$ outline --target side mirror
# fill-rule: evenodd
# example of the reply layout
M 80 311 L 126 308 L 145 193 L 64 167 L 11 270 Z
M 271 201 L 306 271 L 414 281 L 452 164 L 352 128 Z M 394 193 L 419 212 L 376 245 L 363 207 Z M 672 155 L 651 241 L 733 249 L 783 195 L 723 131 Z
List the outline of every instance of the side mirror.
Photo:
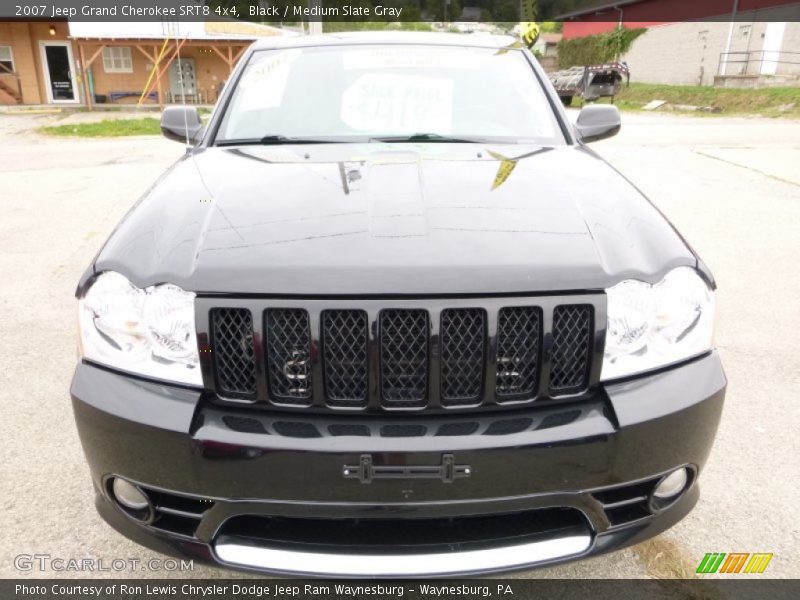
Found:
M 188 143 L 191 145 L 197 145 L 202 137 L 203 126 L 197 109 L 193 107 L 177 106 L 171 106 L 165 108 L 162 114 L 160 124 L 162 133 L 166 138 L 183 143 Z
M 579 114 L 576 123 L 576 128 L 579 136 L 582 142 L 588 143 L 608 138 L 615 135 L 620 131 L 621 125 L 621 117 L 619 111 L 616 106 L 606 104 L 602 105 L 595 104 L 584 107 Z

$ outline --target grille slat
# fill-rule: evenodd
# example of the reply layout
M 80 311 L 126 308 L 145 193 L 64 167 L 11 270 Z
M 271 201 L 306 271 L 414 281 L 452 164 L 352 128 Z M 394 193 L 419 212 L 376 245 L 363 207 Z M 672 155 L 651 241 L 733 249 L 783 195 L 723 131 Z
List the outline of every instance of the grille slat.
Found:
M 481 401 L 483 389 L 483 377 L 485 360 L 486 314 L 483 309 L 469 308 L 467 309 L 447 309 L 442 311 L 440 328 L 441 350 L 440 366 L 441 372 L 441 401 L 443 406 L 451 406 L 475 404 Z
M 275 401 L 288 404 L 310 405 L 312 395 L 311 336 L 307 311 L 299 309 L 268 309 L 266 313 L 267 360 L 270 396 Z
M 529 398 L 535 395 L 537 390 L 540 366 L 540 352 L 542 333 L 542 321 L 541 310 L 537 307 L 523 306 L 502 308 L 499 313 L 498 322 L 496 371 L 496 386 L 495 391 L 498 402 L 519 400 Z
M 555 308 L 553 316 L 553 342 L 551 358 L 550 389 L 553 395 L 579 392 L 587 386 L 588 382 L 591 353 L 592 323 L 592 307 L 588 305 L 560 305 Z
M 322 338 L 325 393 L 329 405 L 353 407 L 365 406 L 368 398 L 367 313 L 361 310 L 325 310 L 322 314 Z
M 389 309 L 380 311 L 380 371 L 382 399 L 387 406 L 413 407 L 424 406 L 427 400 L 428 374 L 428 344 L 429 322 L 427 311 L 422 309 Z
M 214 368 L 218 390 L 224 396 L 235 399 L 254 399 L 256 394 L 256 380 L 252 317 L 250 310 L 233 308 L 216 308 L 211 311 L 211 320 Z

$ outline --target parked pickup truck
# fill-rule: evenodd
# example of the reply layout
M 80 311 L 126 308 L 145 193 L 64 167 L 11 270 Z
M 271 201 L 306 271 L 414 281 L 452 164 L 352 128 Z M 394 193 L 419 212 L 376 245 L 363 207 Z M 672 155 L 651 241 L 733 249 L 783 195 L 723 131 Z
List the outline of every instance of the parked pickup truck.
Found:
M 570 106 L 575 96 L 581 97 L 585 101 L 593 101 L 603 97 L 614 97 L 620 90 L 623 80 L 628 84 L 630 80 L 630 70 L 625 62 L 616 62 L 608 64 L 585 66 L 575 66 L 571 68 L 550 73 L 549 78 L 564 106 Z
M 101 516 L 121 533 L 151 548 L 239 569 L 330 577 L 424 577 L 499 572 L 588 557 L 647 539 L 674 525 L 692 509 L 723 406 L 726 381 L 713 341 L 715 281 L 708 268 L 654 205 L 585 144 L 617 134 L 621 117 L 615 105 L 587 105 L 572 124 L 533 55 L 509 38 L 403 32 L 264 39 L 245 52 L 206 126 L 193 107 L 170 107 L 162 115 L 163 134 L 186 145 L 186 152 L 127 214 L 89 266 L 77 288 L 81 351 L 70 393 Z

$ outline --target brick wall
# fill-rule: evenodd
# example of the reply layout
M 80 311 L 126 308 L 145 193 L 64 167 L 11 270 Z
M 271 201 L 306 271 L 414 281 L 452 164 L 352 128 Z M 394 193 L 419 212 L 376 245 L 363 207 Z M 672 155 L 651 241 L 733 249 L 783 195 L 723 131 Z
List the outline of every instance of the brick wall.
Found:
M 66 22 L 0 22 L 0 45 L 11 46 L 15 69 L 19 75 L 23 104 L 40 104 L 48 101 L 43 77 L 39 41 L 62 41 L 67 39 L 68 31 Z M 8 85 L 16 86 L 16 80 L 9 76 L 4 76 L 4 82 Z M 51 36 L 50 31 L 51 25 L 55 30 L 55 34 Z
M 46 104 L 48 100 L 40 48 L 40 41 L 68 41 L 68 27 L 66 22 L 0 22 L 0 45 L 11 46 L 15 69 L 19 76 L 23 104 Z M 106 73 L 101 53 L 90 66 L 95 94 L 107 95 L 112 91 L 127 91 L 141 93 L 145 88 L 153 63 L 131 44 L 131 53 L 133 68 L 131 73 Z M 208 46 L 184 46 L 181 51 L 181 57 L 194 59 L 199 98 L 210 103 L 215 103 L 218 91 L 229 76 L 229 66 Z M 74 39 L 71 43 L 77 82 L 77 95 L 84 102 L 83 78 L 79 70 L 79 47 Z M 155 40 L 142 45 L 150 55 L 156 55 L 161 48 L 162 40 Z M 100 45 L 82 41 L 86 58 L 90 58 Z M 1 76 L 4 84 L 16 92 L 17 88 L 16 79 L 10 75 Z M 169 73 L 165 73 L 162 79 L 162 89 L 167 100 L 170 88 Z M 138 97 L 122 99 L 119 103 L 134 103 L 138 101 Z M 51 25 L 55 29 L 54 34 L 50 34 Z M 227 47 L 221 50 L 227 54 Z M 234 48 L 235 55 L 239 48 Z
M 104 67 L 102 54 L 91 64 L 91 72 L 94 84 L 95 94 L 106 95 L 113 91 L 141 92 L 145 89 L 153 63 L 138 50 L 135 45 L 131 45 L 132 73 L 107 73 Z M 230 72 L 227 65 L 211 48 L 190 46 L 182 48 L 180 57 L 194 60 L 197 83 L 197 91 L 202 99 L 210 103 L 216 102 L 216 91 L 227 78 Z M 165 100 L 170 89 L 169 71 L 162 78 L 162 90 Z M 155 45 L 142 46 L 150 55 L 157 55 L 161 47 L 161 41 Z M 87 60 L 97 47 L 86 44 L 85 53 Z M 120 103 L 134 103 L 138 101 L 138 96 L 119 100 Z

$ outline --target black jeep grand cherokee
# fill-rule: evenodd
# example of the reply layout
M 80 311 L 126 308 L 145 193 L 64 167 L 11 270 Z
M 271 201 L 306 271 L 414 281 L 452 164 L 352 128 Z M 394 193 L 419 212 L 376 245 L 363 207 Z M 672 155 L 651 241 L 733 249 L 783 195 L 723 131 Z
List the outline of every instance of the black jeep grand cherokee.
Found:
M 536 61 L 509 38 L 400 34 L 331 36 L 260 42 L 245 53 L 206 128 L 193 108 L 170 108 L 161 119 L 165 135 L 189 142 L 187 153 L 150 189 L 113 233 L 78 286 L 81 356 L 71 391 L 77 424 L 91 470 L 99 512 L 116 530 L 154 549 L 244 569 L 332 576 L 403 577 L 498 572 L 588 556 L 636 543 L 667 529 L 687 514 L 698 499 L 697 480 L 708 455 L 722 409 L 726 380 L 712 341 L 715 281 L 700 259 L 643 195 L 583 144 L 617 133 L 620 116 L 613 106 L 587 106 L 572 126 Z

